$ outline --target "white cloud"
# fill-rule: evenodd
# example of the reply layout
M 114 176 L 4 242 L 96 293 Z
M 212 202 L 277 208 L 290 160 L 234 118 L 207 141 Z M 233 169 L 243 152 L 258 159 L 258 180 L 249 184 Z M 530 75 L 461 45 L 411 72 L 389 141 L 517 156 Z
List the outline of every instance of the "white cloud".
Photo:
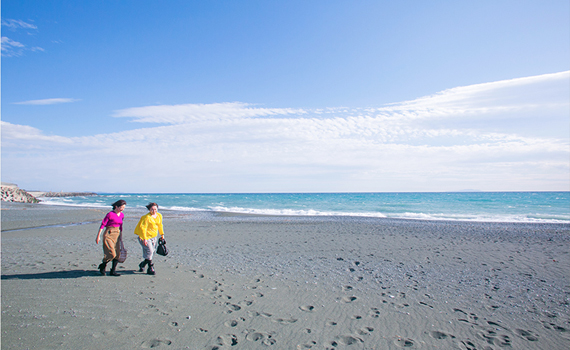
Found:
M 6 46 L 10 47 L 24 47 L 24 45 L 18 42 L 12 40 L 6 37 L 3 37 L 1 38 L 2 44 L 8 45 Z
M 570 170 L 570 146 L 568 130 L 545 135 L 531 130 L 524 135 L 516 131 L 516 125 L 523 124 L 526 118 L 540 122 L 542 129 L 556 129 L 559 121 L 568 122 L 570 103 L 566 93 L 570 80 L 568 72 L 451 89 L 428 97 L 375 109 L 344 108 L 325 108 L 318 110 L 283 108 L 260 108 L 244 103 L 191 104 L 141 107 L 118 110 L 114 115 L 143 123 L 160 123 L 168 125 L 144 127 L 129 131 L 85 137 L 65 138 L 44 135 L 35 128 L 2 123 L 3 156 L 4 170 L 10 172 L 30 160 L 46 177 L 68 182 L 83 181 L 93 186 L 93 190 L 118 191 L 230 192 L 235 191 L 440 191 L 474 188 L 485 190 L 568 190 Z M 37 153 L 29 154 L 33 143 L 42 143 Z M 113 169 L 113 182 L 108 181 L 105 170 Z M 506 118 L 510 121 L 498 128 L 496 120 Z M 491 122 L 471 124 L 482 118 L 490 118 Z M 57 175 L 64 167 L 65 175 Z
M 69 103 L 73 102 L 80 101 L 79 99 L 65 98 L 51 98 L 49 99 L 29 100 L 27 101 L 15 102 L 12 104 L 27 105 L 49 105 L 65 103 Z
M 34 25 L 30 23 L 25 22 L 21 20 L 9 19 L 4 19 L 1 21 L 1 25 L 9 28 L 13 30 L 21 28 L 26 29 L 37 29 L 37 26 Z
M 30 126 L 13 124 L 4 121 L 0 121 L 2 137 L 2 143 L 4 147 L 7 142 L 12 142 L 20 140 L 33 143 L 39 141 L 46 141 L 56 143 L 64 143 L 68 144 L 72 143 L 71 139 L 65 137 L 59 136 L 52 136 L 44 135 L 41 130 Z
M 1 36 L 1 52 L 2 56 L 9 57 L 19 56 L 22 55 L 24 47 L 26 46 L 21 43 L 16 41 L 15 41 L 3 36 L 2 38 Z
M 46 51 L 42 48 L 37 46 L 31 48 L 27 48 L 24 44 L 4 36 L 2 36 L 1 41 L 1 55 L 4 57 L 15 57 L 22 56 L 25 50 L 34 51 Z M 21 29 L 28 30 L 32 29 L 37 31 L 37 27 L 33 24 L 20 20 L 10 19 L 2 19 L 1 24 L 2 26 L 7 27 L 10 31 L 14 32 Z M 28 34 L 32 34 L 29 31 Z
M 402 116 L 414 118 L 446 117 L 464 115 L 484 115 L 494 113 L 501 113 L 523 111 L 529 109 L 555 107 L 567 108 L 568 104 L 570 71 L 565 71 L 557 73 L 479 84 L 448 89 L 433 95 L 422 97 L 414 100 L 397 103 L 375 110 L 379 112 L 397 113 Z
M 114 117 L 133 117 L 135 122 L 177 124 L 204 119 L 214 119 L 218 120 L 232 118 L 245 118 L 271 116 L 294 114 L 301 114 L 305 113 L 303 110 L 286 108 L 252 108 L 250 104 L 237 102 L 231 103 L 197 104 L 169 105 L 149 106 L 124 109 L 115 112 Z

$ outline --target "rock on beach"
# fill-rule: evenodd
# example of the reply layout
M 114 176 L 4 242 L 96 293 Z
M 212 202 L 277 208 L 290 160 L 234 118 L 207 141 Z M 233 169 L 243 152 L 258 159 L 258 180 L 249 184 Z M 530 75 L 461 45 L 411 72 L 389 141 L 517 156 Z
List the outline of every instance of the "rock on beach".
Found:
M 39 201 L 38 199 L 29 193 L 21 189 L 15 184 L 6 183 L 2 183 L 1 188 L 1 201 L 8 202 L 13 202 L 34 203 L 38 203 Z
M 4 183 L 4 181 L 1 185 L 1 201 L 7 202 L 40 203 L 38 202 L 42 201 L 37 198 L 44 197 L 64 197 L 87 196 L 93 196 L 98 194 L 91 192 L 54 192 L 50 191 L 46 192 L 42 191 L 26 191 L 19 188 L 18 185 L 10 183 Z

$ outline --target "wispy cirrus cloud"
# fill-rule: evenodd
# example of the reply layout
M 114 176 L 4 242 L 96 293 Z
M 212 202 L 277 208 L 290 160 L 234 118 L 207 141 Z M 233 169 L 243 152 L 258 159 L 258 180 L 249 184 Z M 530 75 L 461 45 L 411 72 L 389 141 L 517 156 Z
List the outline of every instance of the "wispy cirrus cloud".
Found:
M 2 36 L 1 41 L 1 55 L 4 57 L 18 57 L 23 55 L 25 51 L 45 51 L 42 47 L 36 46 L 30 47 L 18 41 L 13 40 L 6 36 Z M 8 28 L 11 32 L 15 32 L 21 30 L 27 30 L 29 34 L 33 34 L 36 29 L 37 31 L 37 26 L 31 23 L 26 22 L 22 20 L 10 19 L 2 19 L 1 23 L 2 27 Z
M 19 42 L 12 40 L 7 37 L 1 37 L 1 55 L 5 57 L 15 57 L 22 56 L 26 50 L 34 52 L 37 51 L 45 51 L 42 47 L 34 47 L 28 48 L 23 44 Z
M 66 98 L 49 98 L 49 99 L 27 100 L 28 101 L 15 102 L 12 104 L 23 105 L 49 105 L 66 103 L 70 103 L 80 101 L 80 99 Z
M 567 99 L 569 90 L 568 83 L 570 79 L 570 71 L 555 73 L 465 86 L 448 89 L 435 94 L 408 101 L 393 104 L 373 110 L 378 112 L 397 113 L 401 116 L 405 116 L 413 118 L 453 117 L 465 115 L 485 115 L 497 112 L 501 113 L 522 111 L 535 108 L 566 107 L 568 103 Z
M 1 36 L 1 52 L 2 56 L 8 57 L 12 57 L 21 56 L 23 53 L 25 46 L 25 45 L 19 42 L 15 41 L 3 36 L 2 38 Z
M 7 27 L 12 30 L 21 29 L 38 29 L 36 28 L 38 27 L 31 23 L 26 22 L 22 20 L 8 19 L 2 19 L 1 24 L 3 26 Z
M 3 162 L 13 162 L 9 170 L 28 159 L 56 175 L 60 169 L 49 164 L 61 164 L 63 158 L 70 171 L 70 182 L 82 177 L 108 191 L 313 191 L 439 191 L 475 188 L 486 190 L 568 190 L 570 139 L 567 128 L 559 126 L 568 124 L 570 73 L 562 73 L 454 88 L 430 96 L 378 108 L 325 108 L 321 109 L 263 108 L 240 102 L 204 104 L 163 105 L 120 109 L 112 115 L 148 125 L 132 130 L 86 137 L 60 138 L 45 135 L 32 127 L 2 124 Z M 102 172 L 110 163 L 125 176 L 114 176 L 115 188 L 109 188 Z M 507 119 L 507 123 L 497 125 L 499 119 Z M 41 143 L 32 154 L 28 150 Z M 148 162 L 150 156 L 158 162 Z M 151 182 L 146 174 L 153 174 Z
M 258 108 L 246 103 L 236 102 L 230 103 L 196 104 L 169 105 L 165 105 L 138 107 L 119 110 L 112 115 L 115 117 L 131 117 L 134 121 L 144 123 L 155 123 L 178 124 L 205 119 L 226 119 L 245 118 L 275 116 L 280 115 L 302 114 L 306 113 L 304 110 L 287 108 Z

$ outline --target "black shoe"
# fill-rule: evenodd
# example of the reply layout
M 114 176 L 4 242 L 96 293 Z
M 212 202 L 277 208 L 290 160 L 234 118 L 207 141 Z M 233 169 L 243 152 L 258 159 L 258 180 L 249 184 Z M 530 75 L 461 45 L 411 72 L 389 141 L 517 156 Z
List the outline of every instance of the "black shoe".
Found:
M 147 261 L 147 260 L 144 261 L 139 264 L 139 272 L 143 272 L 144 270 L 145 265 L 146 267 Z
M 155 275 L 156 274 L 154 269 L 154 265 L 153 264 L 149 264 L 147 271 L 147 274 L 151 275 Z
M 118 260 L 115 260 L 115 258 L 112 262 L 112 267 L 109 274 L 111 276 L 119 276 L 121 275 L 116 272 L 116 268 L 118 264 Z
M 99 270 L 101 275 L 105 275 L 106 263 L 101 263 L 98 267 Z

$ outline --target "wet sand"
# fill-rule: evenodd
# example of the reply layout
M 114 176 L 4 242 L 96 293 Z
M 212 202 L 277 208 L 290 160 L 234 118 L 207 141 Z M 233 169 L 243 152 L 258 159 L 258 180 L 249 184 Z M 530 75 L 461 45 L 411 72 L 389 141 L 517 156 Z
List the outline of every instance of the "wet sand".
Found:
M 157 276 L 137 272 L 142 252 L 132 231 L 143 211 L 126 209 L 125 242 L 130 256 L 119 268 L 120 277 L 101 276 L 96 268 L 102 257 L 102 248 L 93 241 L 106 210 L 57 207 L 33 204 L 2 203 L 2 349 L 102 349 L 106 348 L 221 349 L 570 349 L 570 224 L 510 224 L 420 221 L 355 218 L 271 217 L 162 211 L 170 256 L 155 258 Z

